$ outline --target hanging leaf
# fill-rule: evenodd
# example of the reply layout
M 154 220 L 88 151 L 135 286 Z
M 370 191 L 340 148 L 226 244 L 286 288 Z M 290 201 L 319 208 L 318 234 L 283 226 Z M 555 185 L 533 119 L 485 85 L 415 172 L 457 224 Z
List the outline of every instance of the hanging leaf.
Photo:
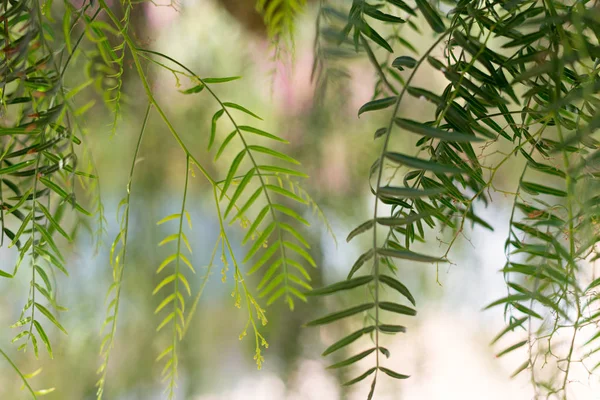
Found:
M 446 29 L 443 22 L 435 10 L 430 5 L 427 0 L 416 0 L 416 3 L 419 9 L 427 21 L 430 26 L 435 32 L 439 33 L 443 33 Z
M 392 67 L 402 70 L 403 70 L 403 66 L 404 67 L 411 69 L 413 68 L 417 65 L 417 61 L 413 58 L 409 56 L 400 56 L 395 59 L 392 63 Z
M 394 96 L 395 97 L 390 97 L 371 101 L 365 104 L 359 109 L 358 116 L 366 112 L 374 111 L 384 109 L 389 107 L 395 104 L 398 98 Z

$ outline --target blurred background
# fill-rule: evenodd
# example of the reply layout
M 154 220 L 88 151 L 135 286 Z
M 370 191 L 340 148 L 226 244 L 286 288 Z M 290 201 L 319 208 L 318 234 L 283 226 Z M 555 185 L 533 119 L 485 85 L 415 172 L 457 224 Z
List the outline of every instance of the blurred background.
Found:
M 358 240 L 346 244 L 345 235 L 371 215 L 373 202 L 366 177 L 378 150 L 372 134 L 384 122 L 375 115 L 357 118 L 357 109 L 371 98 L 376 76 L 364 56 L 343 61 L 351 77 L 331 86 L 326 97 L 317 102 L 311 76 L 317 2 L 310 2 L 298 20 L 293 58 L 285 54 L 279 62 L 272 59 L 272 48 L 251 0 L 187 0 L 172 7 L 136 4 L 131 25 L 139 41 L 180 61 L 203 77 L 241 75 L 244 79 L 217 87 L 221 98 L 245 105 L 265 119 L 257 126 L 290 140 L 284 151 L 301 161 L 310 178 L 302 184 L 322 208 L 338 243 L 320 218 L 306 211 L 313 226 L 306 233 L 320 269 L 312 270 L 314 287 L 342 279 L 366 243 Z M 500 308 L 482 312 L 483 307 L 506 293 L 501 270 L 505 262 L 504 247 L 512 197 L 496 193 L 488 207 L 479 211 L 494 228 L 493 234 L 478 227 L 466 229 L 450 255 L 455 264 L 436 269 L 435 265 L 402 263 L 398 275 L 417 298 L 418 317 L 397 319 L 409 332 L 384 338 L 393 356 L 384 364 L 412 378 L 402 381 L 379 379 L 376 399 L 531 399 L 533 394 L 526 374 L 511 380 L 510 375 L 527 357 L 524 349 L 497 360 L 489 343 L 505 325 Z M 233 305 L 231 272 L 223 284 L 218 262 L 210 278 L 181 349 L 178 399 L 201 400 L 305 400 L 366 399 L 368 381 L 348 388 L 339 385 L 364 370 L 326 370 L 326 366 L 365 348 L 369 339 L 365 337 L 326 361 L 319 354 L 340 337 L 360 327 L 347 322 L 303 329 L 303 323 L 351 301 L 342 295 L 300 303 L 292 313 L 282 302 L 266 309 L 269 322 L 263 331 L 269 343 L 262 371 L 256 370 L 252 337 L 239 340 L 247 315 Z M 94 399 L 101 325 L 105 315 L 104 297 L 112 278 L 108 258 L 109 245 L 118 231 L 116 208 L 126 191 L 128 171 L 146 104 L 133 69 L 126 65 L 124 86 L 126 94 L 124 114 L 115 136 L 110 136 L 110 116 L 99 101 L 87 115 L 88 139 L 101 179 L 101 193 L 108 224 L 103 246 L 96 255 L 93 240 L 85 233 L 67 249 L 70 278 L 59 277 L 59 298 L 69 311 L 60 314 L 69 336 L 52 331 L 55 360 L 42 353 L 39 361 L 9 345 L 14 333 L 8 326 L 18 319 L 29 283 L 24 273 L 16 281 L 0 280 L 0 344 L 27 374 L 42 366 L 42 372 L 30 381 L 35 388 L 57 387 L 45 399 L 67 400 Z M 186 159 L 157 115 L 153 114 L 140 152 L 132 196 L 129 254 L 115 348 L 111 357 L 106 400 L 163 399 L 159 365 L 154 360 L 168 338 L 154 332 L 159 320 L 154 314 L 157 300 L 150 295 L 157 282 L 155 271 L 166 251 L 156 245 L 168 233 L 155 222 L 179 209 Z M 206 152 L 211 118 L 217 107 L 207 95 L 181 96 L 175 76 L 163 71 L 148 69 L 159 100 L 195 155 L 209 165 L 213 156 Z M 193 289 L 198 290 L 219 231 L 210 188 L 199 175 L 192 180 L 189 208 L 194 227 L 189 235 L 197 274 Z M 28 398 L 13 370 L 0 359 L 0 400 Z M 571 389 L 575 399 L 600 399 L 600 387 L 575 365 L 572 377 L 582 377 Z M 509 163 L 498 174 L 496 187 L 513 192 L 519 163 Z M 424 102 L 412 101 L 402 104 L 402 114 L 418 119 L 433 110 Z M 440 76 L 424 69 L 417 77 L 417 85 L 439 90 L 445 84 Z M 11 266 L 17 254 L 3 247 L 0 251 L 1 266 Z M 440 253 L 444 253 L 449 234 L 434 232 Z M 409 150 L 415 144 L 415 136 L 395 142 Z M 244 231 L 233 225 L 230 233 L 239 243 Z M 428 39 L 413 37 L 413 43 L 425 49 Z M 255 285 L 258 277 L 247 278 Z

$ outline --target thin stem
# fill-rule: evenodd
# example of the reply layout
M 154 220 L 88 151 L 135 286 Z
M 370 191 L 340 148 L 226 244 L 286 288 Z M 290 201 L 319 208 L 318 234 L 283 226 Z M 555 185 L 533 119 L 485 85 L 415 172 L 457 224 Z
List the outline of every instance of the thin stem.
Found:
M 142 125 L 134 153 L 132 160 L 127 187 L 127 194 L 125 200 L 126 207 L 123 215 L 124 223 L 124 227 L 122 231 L 122 255 L 119 260 L 120 266 L 119 271 L 116 271 L 115 288 L 115 295 L 114 299 L 115 303 L 113 317 L 111 323 L 110 339 L 106 346 L 106 354 L 102 366 L 102 374 L 98 384 L 97 399 L 100 400 L 103 394 L 110 355 L 110 349 L 112 348 L 116 331 L 117 321 L 120 304 L 120 296 L 126 262 L 127 246 L 129 228 L 130 206 L 131 190 L 136 163 L 152 105 L 149 103 L 147 107 Z
M 30 385 L 25 377 L 16 365 L 4 351 L 0 348 L 0 353 L 6 360 L 11 366 L 16 373 L 18 374 L 21 379 L 23 383 L 30 393 L 33 399 L 37 399 L 36 395 L 34 391 Z

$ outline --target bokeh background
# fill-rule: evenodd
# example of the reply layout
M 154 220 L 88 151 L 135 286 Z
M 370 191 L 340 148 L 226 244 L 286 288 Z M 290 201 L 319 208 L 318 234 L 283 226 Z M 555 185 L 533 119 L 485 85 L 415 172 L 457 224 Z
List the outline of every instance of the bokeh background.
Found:
M 276 62 L 259 16 L 254 11 L 252 0 L 187 0 L 172 7 L 139 4 L 134 8 L 132 27 L 140 41 L 183 62 L 203 77 L 241 75 L 245 79 L 217 87 L 220 97 L 246 105 L 265 119 L 257 126 L 290 140 L 284 151 L 301 161 L 310 178 L 303 185 L 323 210 L 337 241 L 319 216 L 306 212 L 313 226 L 306 233 L 320 269 L 312 271 L 315 287 L 342 279 L 365 244 L 358 240 L 346 244 L 346 234 L 370 215 L 373 203 L 368 184 L 368 171 L 378 149 L 371 136 L 382 121 L 376 116 L 357 117 L 357 109 L 372 97 L 375 75 L 365 58 L 343 60 L 351 77 L 331 86 L 325 98 L 315 99 L 315 86 L 310 79 L 317 7 L 310 2 L 298 20 L 294 49 Z M 505 261 L 503 246 L 507 233 L 511 196 L 492 193 L 492 202 L 480 213 L 495 229 L 491 234 L 478 227 L 466 229 L 450 255 L 454 262 L 438 269 L 433 265 L 401 263 L 398 275 L 417 297 L 418 317 L 399 319 L 409 332 L 384 339 L 393 356 L 385 363 L 412 378 L 402 381 L 379 379 L 376 399 L 441 399 L 531 399 L 533 394 L 526 375 L 510 380 L 511 373 L 527 358 L 524 350 L 498 359 L 489 343 L 504 325 L 501 309 L 482 312 L 482 308 L 506 292 L 501 270 Z M 369 384 L 365 383 L 346 388 L 339 384 L 363 371 L 330 371 L 320 353 L 340 336 L 357 328 L 346 322 L 318 328 L 302 328 L 303 323 L 349 302 L 343 295 L 298 304 L 292 313 L 281 303 L 267 308 L 268 324 L 263 330 L 269 343 L 263 369 L 258 371 L 253 360 L 253 338 L 238 339 L 247 319 L 243 311 L 235 308 L 231 294 L 233 278 L 221 282 L 221 265 L 214 267 L 191 327 L 181 347 L 178 399 L 196 400 L 325 400 L 366 398 Z M 69 310 L 60 316 L 69 336 L 52 332 L 55 360 L 43 353 L 39 361 L 9 345 L 14 333 L 7 327 L 16 320 L 26 298 L 27 274 L 14 281 L 0 280 L 0 344 L 26 373 L 43 369 L 31 382 L 35 388 L 57 387 L 46 399 L 67 400 L 94 399 L 100 330 L 105 313 L 104 297 L 111 278 L 107 247 L 117 233 L 116 207 L 126 190 L 128 171 L 146 103 L 132 68 L 125 67 L 125 112 L 115 135 L 110 135 L 110 116 L 99 101 L 87 115 L 88 138 L 101 180 L 101 190 L 108 226 L 103 245 L 96 255 L 93 240 L 84 232 L 73 245 L 64 245 L 71 277 L 58 277 L 59 297 Z M 116 346 L 112 354 L 106 400 L 163 399 L 159 365 L 153 361 L 168 339 L 154 333 L 158 320 L 153 313 L 157 301 L 150 295 L 158 280 L 154 272 L 166 253 L 156 245 L 166 233 L 155 222 L 179 209 L 186 159 L 158 117 L 152 114 L 139 157 L 132 196 L 130 246 Z M 205 151 L 215 104 L 208 96 L 181 96 L 175 76 L 163 71 L 148 69 L 159 101 L 198 158 L 210 164 L 212 157 Z M 189 205 L 194 227 L 189 235 L 198 272 L 192 289 L 198 290 L 218 234 L 210 188 L 199 175 L 193 179 Z M 13 370 L 0 359 L 0 400 L 28 398 Z M 572 377 L 581 379 L 571 386 L 575 399 L 600 399 L 600 387 L 575 365 Z M 496 187 L 509 192 L 515 188 L 518 163 L 508 163 L 497 176 Z M 442 77 L 425 69 L 417 77 L 417 85 L 439 90 L 444 84 Z M 425 102 L 413 101 L 402 104 L 402 113 L 417 119 L 432 111 Z M 0 265 L 9 267 L 16 257 L 13 250 L 1 248 Z M 430 236 L 443 253 L 449 233 L 435 231 Z M 426 48 L 430 38 L 406 31 L 416 46 Z M 414 136 L 395 142 L 408 149 L 414 145 Z M 244 231 L 232 225 L 231 236 L 241 240 Z M 350 349 L 364 348 L 368 338 L 363 338 Z M 338 361 L 349 356 L 349 352 L 335 356 Z

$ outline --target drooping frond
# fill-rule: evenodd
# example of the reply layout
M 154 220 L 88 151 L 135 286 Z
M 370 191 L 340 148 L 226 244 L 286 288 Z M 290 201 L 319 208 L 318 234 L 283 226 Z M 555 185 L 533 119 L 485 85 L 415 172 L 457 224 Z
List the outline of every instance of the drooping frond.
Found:
M 474 212 L 477 201 L 487 204 L 497 171 L 517 156 L 527 162 L 518 184 L 507 249 L 508 263 L 504 269 L 509 295 L 491 304 L 505 306 L 510 323 L 494 342 L 513 330 L 524 328 L 529 333 L 498 352 L 499 357 L 527 345 L 531 356 L 516 371 L 531 370 L 536 389 L 547 394 L 566 392 L 577 330 L 597 321 L 598 313 L 594 296 L 597 280 L 582 288 L 583 261 L 595 252 L 597 237 L 595 201 L 597 193 L 595 162 L 598 142 L 592 137 L 596 129 L 598 88 L 593 67 L 597 48 L 595 11 L 580 3 L 569 5 L 558 2 L 460 2 L 444 17 L 438 7 L 425 0 L 417 0 L 414 7 L 400 0 L 381 2 L 357 0 L 352 3 L 341 38 L 351 37 L 355 48 L 364 51 L 378 76 L 374 99 L 361 107 L 358 113 L 389 112 L 389 123 L 375 132 L 375 140 L 381 143 L 380 155 L 371 168 L 372 191 L 376 198 L 373 218 L 351 231 L 348 240 L 371 233 L 372 244 L 351 267 L 347 280 L 312 292 L 319 296 L 366 286 L 373 300 L 318 319 L 308 325 L 325 324 L 367 312 L 366 326 L 330 346 L 325 355 L 345 347 L 367 334 L 373 336 L 374 347 L 332 367 L 347 367 L 368 356 L 375 357 L 375 366 L 347 384 L 374 376 L 369 397 L 373 396 L 378 370 L 398 380 L 408 377 L 383 368 L 379 354 L 389 355 L 381 346 L 379 333 L 404 332 L 404 327 L 384 322 L 385 315 L 417 313 L 412 308 L 382 299 L 384 287 L 414 304 L 414 299 L 408 288 L 395 276 L 397 261 L 436 263 L 446 261 L 450 250 L 468 221 L 491 230 L 491 226 Z M 397 48 L 412 52 L 416 49 L 396 32 L 414 16 L 420 16 L 437 36 L 434 44 L 417 58 L 406 53 L 380 62 L 379 53 L 391 53 Z M 561 377 L 552 383 L 539 381 L 535 372 L 548 359 L 539 355 L 555 354 L 552 338 L 559 331 L 571 331 L 571 345 L 556 362 L 562 363 Z M 427 242 L 427 229 L 450 226 L 454 233 L 443 254 L 425 254 L 411 250 L 416 241 Z M 421 121 L 399 115 L 401 102 L 412 97 L 432 103 L 436 108 L 433 119 Z M 416 72 L 427 63 L 448 82 L 442 93 L 412 84 Z M 392 151 L 396 130 L 401 135 L 418 135 L 416 155 Z M 513 149 L 499 159 L 485 152 L 491 141 L 506 141 Z M 379 203 L 392 205 L 391 216 L 379 216 Z M 374 19 L 393 27 L 379 30 L 370 23 Z M 590 338 L 587 345 L 593 345 L 599 335 Z M 371 271 L 360 275 L 371 264 Z
M 0 246 L 18 247 L 19 258 L 12 272 L 3 268 L 0 277 L 7 278 L 15 277 L 24 261 L 31 266 L 29 293 L 18 321 L 12 326 L 20 331 L 12 340 L 19 343 L 19 349 L 26 350 L 30 343 L 37 358 L 39 351 L 39 345 L 43 345 L 52 358 L 53 350 L 47 331 L 50 325 L 66 333 L 57 316 L 57 312 L 66 310 L 59 305 L 52 277 L 55 270 L 68 275 L 59 246 L 61 240 L 72 241 L 63 217 L 67 210 L 74 210 L 87 216 L 91 215 L 75 199 L 75 177 L 94 178 L 88 174 L 78 170 L 75 147 L 81 143 L 74 127 L 76 106 L 73 100 L 77 90 L 67 96 L 63 83 L 64 74 L 72 57 L 63 59 L 64 51 L 57 55 L 48 35 L 47 17 L 36 0 L 19 2 L 6 2 L 1 6 L 4 25 L 2 32 L 3 49 L 0 67 L 3 120 L 0 129 L 0 219 L 1 225 Z
M 107 315 L 104 321 L 101 331 L 108 331 L 103 335 L 100 347 L 100 356 L 102 360 L 97 372 L 99 376 L 97 383 L 97 400 L 103 399 L 111 351 L 114 345 L 116 331 L 119 312 L 123 278 L 127 262 L 126 258 L 129 232 L 129 228 L 131 195 L 132 186 L 136 163 L 148 121 L 151 109 L 150 103 L 147 108 L 137 142 L 130 169 L 126 191 L 126 195 L 120 202 L 118 207 L 119 231 L 112 244 L 109 257 L 112 268 L 112 282 L 107 292 L 106 301 L 110 300 L 107 307 Z
M 293 309 L 294 299 L 307 300 L 301 291 L 309 289 L 310 276 L 303 264 L 316 265 L 306 249 L 308 243 L 293 225 L 297 223 L 309 224 L 288 202 L 307 204 L 306 196 L 302 197 L 268 179 L 275 173 L 300 177 L 306 176 L 296 169 L 277 165 L 276 160 L 294 165 L 297 161 L 274 148 L 273 144 L 286 141 L 255 126 L 238 124 L 236 113 L 260 119 L 257 115 L 242 105 L 221 100 L 211 85 L 223 84 L 238 79 L 237 77 L 214 78 L 201 78 L 179 62 L 166 55 L 136 46 L 127 29 L 105 2 L 100 1 L 100 7 L 108 16 L 113 28 L 98 26 L 106 33 L 118 35 L 124 42 L 143 86 L 148 99 L 185 155 L 189 164 L 198 170 L 213 188 L 217 213 L 222 227 L 214 250 L 221 249 L 225 268 L 229 259 L 234 263 L 235 288 L 232 294 L 238 307 L 245 303 L 248 313 L 248 322 L 240 338 L 246 335 L 247 329 L 252 328 L 256 345 L 255 359 L 260 369 L 263 361 L 261 348 L 267 346 L 267 342 L 259 330 L 258 320 L 264 325 L 267 321 L 264 310 L 247 287 L 242 271 L 233 253 L 224 221 L 229 218 L 250 227 L 244 243 L 253 242 L 243 262 L 252 262 L 249 273 L 257 271 L 265 264 L 270 266 L 263 278 L 260 296 L 266 297 L 269 304 L 282 297 Z M 176 130 L 154 95 L 141 61 L 146 60 L 179 76 L 183 76 L 192 80 L 194 86 L 182 92 L 186 94 L 208 93 L 218 105 L 219 109 L 213 118 L 209 144 L 209 149 L 219 141 L 217 137 L 219 120 L 222 116 L 234 129 L 220 144 L 215 156 L 216 160 L 236 146 L 241 149 L 230 165 L 224 181 L 215 179 L 187 146 L 181 134 Z M 167 318 L 165 325 L 175 321 L 174 330 L 180 340 L 187 329 L 208 278 L 207 274 L 187 316 L 183 313 L 183 304 L 180 300 L 176 308 Z M 161 356 L 170 355 L 163 375 L 169 379 L 169 393 L 175 387 L 177 357 L 175 341 Z M 99 386 L 104 387 L 107 359 L 105 355 Z M 243 177 L 241 181 L 233 180 L 239 172 Z M 117 297 L 109 307 L 116 307 L 119 301 Z M 261 250 L 268 241 L 273 243 L 265 250 Z M 214 253 L 209 265 L 213 265 Z M 116 316 L 110 322 L 116 324 Z M 174 69 L 166 64 L 175 64 Z M 181 259 L 176 257 L 168 262 Z M 225 202 L 223 209 L 220 202 Z
M 226 219 L 231 216 L 231 222 L 240 221 L 249 227 L 242 244 L 254 241 L 243 262 L 247 262 L 257 256 L 258 260 L 253 263 L 248 273 L 252 274 L 266 265 L 271 265 L 265 274 L 274 278 L 261 293 L 261 297 L 267 297 L 267 304 L 271 304 L 282 296 L 292 310 L 294 306 L 294 299 L 307 300 L 298 288 L 308 288 L 307 278 L 308 274 L 301 263 L 305 262 L 316 268 L 315 262 L 305 248 L 306 241 L 294 226 L 284 221 L 310 225 L 303 217 L 282 200 L 306 205 L 307 201 L 289 190 L 269 181 L 269 175 L 276 173 L 299 177 L 307 176 L 294 167 L 298 161 L 268 145 L 252 144 L 256 140 L 267 140 L 267 143 L 287 143 L 284 139 L 253 126 L 238 124 L 233 116 L 235 112 L 261 120 L 254 112 L 237 103 L 222 101 L 211 87 L 214 84 L 222 84 L 239 78 L 237 77 L 213 78 L 201 78 L 181 64 L 166 56 L 148 49 L 140 51 L 167 59 L 183 68 L 198 84 L 182 92 L 186 94 L 197 94 L 205 90 L 219 103 L 219 108 L 213 116 L 208 144 L 209 151 L 218 144 L 217 133 L 220 120 L 226 118 L 232 129 L 220 144 L 215 154 L 215 161 L 219 160 L 225 151 L 230 149 L 237 143 L 241 148 L 232 161 L 222 184 L 216 183 L 219 194 L 219 201 L 228 200 L 223 216 Z M 259 209 L 253 220 L 248 216 L 254 207 Z M 242 176 L 233 189 L 234 178 L 238 175 Z M 280 167 L 275 161 L 283 162 L 292 166 Z M 293 268 L 306 277 L 301 278 L 292 272 Z M 266 251 L 259 250 L 271 240 L 271 244 L 266 246 Z M 266 204 L 261 205 L 258 201 L 262 196 Z M 244 160 L 248 166 L 244 169 Z
M 169 346 L 163 350 L 157 358 L 157 362 L 164 358 L 165 362 L 161 375 L 166 382 L 169 399 L 174 397 L 178 374 L 178 343 L 182 340 L 185 327 L 186 297 L 191 296 L 191 288 L 187 276 L 190 271 L 195 275 L 195 270 L 189 258 L 185 254 L 187 248 L 187 253 L 191 255 L 192 250 L 188 239 L 184 231 L 184 219 L 188 219 L 189 229 L 192 228 L 191 220 L 186 209 L 186 202 L 188 193 L 190 169 L 193 168 L 187 156 L 185 180 L 181 210 L 178 214 L 171 214 L 157 223 L 159 225 L 172 221 L 178 223 L 177 232 L 166 237 L 160 242 L 159 246 L 170 244 L 175 246 L 175 252 L 166 257 L 158 267 L 156 273 L 161 277 L 153 292 L 153 296 L 159 294 L 163 295 L 162 300 L 155 310 L 155 314 L 164 315 L 156 330 L 158 332 L 165 328 L 171 327 L 171 338 Z
M 263 17 L 269 37 L 277 43 L 284 42 L 288 42 L 293 46 L 294 41 L 293 36 L 295 32 L 295 23 L 298 15 L 302 10 L 306 4 L 306 0 L 257 0 L 256 4 L 256 8 Z

